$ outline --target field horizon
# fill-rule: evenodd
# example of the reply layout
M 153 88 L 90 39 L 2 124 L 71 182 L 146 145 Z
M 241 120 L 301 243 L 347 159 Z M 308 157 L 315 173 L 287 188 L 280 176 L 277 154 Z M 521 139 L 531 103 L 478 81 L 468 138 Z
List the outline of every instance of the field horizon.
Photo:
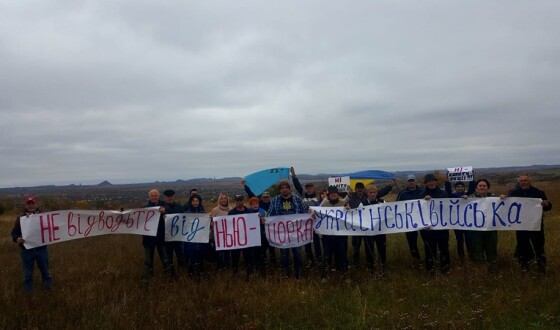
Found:
M 215 264 L 207 263 L 204 276 L 199 280 L 190 278 L 183 270 L 173 282 L 164 275 L 156 256 L 154 277 L 148 286 L 142 285 L 144 251 L 141 244 L 141 237 L 133 235 L 106 235 L 49 245 L 51 271 L 54 282 L 52 291 L 42 291 L 38 272 L 35 268 L 35 293 L 26 297 L 22 290 L 22 272 L 18 246 L 11 241 L 10 234 L 15 216 L 11 214 L 0 216 L 1 279 L 0 327 L 8 329 L 95 328 L 124 329 L 137 328 L 186 329 L 314 329 L 318 328 L 427 329 L 528 329 L 554 329 L 560 327 L 560 212 L 559 201 L 560 179 L 537 181 L 534 186 L 545 191 L 553 205 L 552 211 L 545 214 L 546 251 L 549 267 L 546 275 L 539 273 L 534 266 L 529 273 L 522 273 L 513 253 L 515 246 L 515 232 L 499 231 L 498 272 L 494 274 L 488 272 L 486 267 L 467 262 L 461 263 L 457 256 L 454 236 L 450 233 L 451 273 L 431 276 L 410 257 L 403 234 L 388 234 L 388 264 L 385 276 L 370 276 L 365 269 L 353 269 L 346 275 L 335 272 L 322 281 L 318 267 L 306 267 L 302 279 L 282 278 L 277 265 L 270 267 L 266 278 L 256 277 L 246 280 L 243 268 L 238 274 L 215 271 Z M 510 188 L 512 184 L 492 184 L 492 191 L 499 194 Z

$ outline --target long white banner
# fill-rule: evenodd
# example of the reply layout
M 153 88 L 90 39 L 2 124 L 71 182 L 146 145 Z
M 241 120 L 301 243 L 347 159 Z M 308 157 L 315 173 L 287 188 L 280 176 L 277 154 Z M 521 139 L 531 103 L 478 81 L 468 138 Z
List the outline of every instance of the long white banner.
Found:
M 196 213 L 183 213 L 179 214 L 165 214 L 165 241 L 179 241 L 197 243 L 209 243 L 210 227 L 210 219 L 208 214 Z
M 158 207 L 146 208 L 127 210 L 122 212 L 110 210 L 69 210 L 49 212 L 20 217 L 23 238 L 25 239 L 24 247 L 31 248 L 76 239 L 107 234 L 135 234 L 151 236 L 156 236 L 160 213 Z
M 319 234 L 334 235 L 356 235 L 363 236 L 415 231 L 428 228 L 435 229 L 457 229 L 483 231 L 498 230 L 518 230 L 537 231 L 541 229 L 542 213 L 541 199 L 529 198 L 511 198 L 501 199 L 497 197 L 487 197 L 489 198 L 466 199 L 448 199 L 414 200 L 377 204 L 349 210 L 339 207 L 310 207 L 315 211 L 316 215 L 314 230 Z
M 265 223 L 265 234 L 271 246 L 282 248 L 298 247 L 313 242 L 313 220 L 310 214 L 295 214 L 293 215 L 267 217 Z
M 237 249 L 261 245 L 260 226 L 260 220 L 257 213 L 244 214 L 213 217 L 214 239 L 216 250 L 228 250 Z

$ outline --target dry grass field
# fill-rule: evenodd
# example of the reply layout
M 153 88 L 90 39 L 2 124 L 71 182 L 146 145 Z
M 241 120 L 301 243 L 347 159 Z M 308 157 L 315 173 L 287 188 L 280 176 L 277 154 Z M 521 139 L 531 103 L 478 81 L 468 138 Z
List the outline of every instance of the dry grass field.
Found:
M 161 267 L 156 267 L 154 279 L 148 287 L 141 286 L 144 253 L 139 235 L 112 235 L 65 242 L 49 246 L 50 266 L 54 281 L 53 291 L 45 292 L 41 290 L 39 274 L 35 272 L 36 290 L 32 297 L 22 293 L 22 273 L 18 248 L 9 238 L 14 216 L 0 217 L 0 327 L 8 329 L 192 329 L 312 329 L 319 328 L 370 329 L 555 329 L 560 328 L 560 182 L 536 182 L 536 186 L 544 190 L 553 204 L 553 211 L 547 213 L 545 219 L 546 242 L 549 270 L 545 276 L 533 271 L 523 275 L 513 257 L 515 238 L 514 232 L 499 232 L 499 273 L 492 274 L 469 263 L 461 266 L 457 261 L 454 236 L 450 234 L 453 268 L 448 275 L 430 276 L 411 262 L 403 233 L 388 236 L 388 269 L 386 278 L 370 277 L 365 270 L 352 270 L 349 277 L 333 276 L 322 282 L 317 268 L 306 268 L 303 280 L 282 279 L 277 268 L 270 269 L 267 279 L 257 278 L 246 281 L 243 274 L 217 273 L 213 264 L 207 264 L 207 275 L 199 282 L 182 274 L 172 283 L 162 273 Z M 491 189 L 496 193 L 506 192 L 507 186 Z

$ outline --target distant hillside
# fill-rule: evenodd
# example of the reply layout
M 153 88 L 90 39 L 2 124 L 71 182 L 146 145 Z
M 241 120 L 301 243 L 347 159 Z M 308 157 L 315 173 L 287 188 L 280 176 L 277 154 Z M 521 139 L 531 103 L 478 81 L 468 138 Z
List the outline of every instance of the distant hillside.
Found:
M 154 187 L 161 189 L 176 189 L 179 191 L 185 190 L 185 187 L 199 187 L 216 186 L 218 190 L 225 186 L 235 186 L 239 183 L 238 189 L 242 192 L 242 187 L 240 183 L 242 178 L 238 177 L 227 177 L 223 178 L 197 178 L 185 180 L 180 179 L 173 181 L 161 181 L 140 183 L 118 184 L 112 184 L 107 180 L 95 185 L 78 185 L 74 184 L 61 186 L 51 185 L 47 185 L 31 187 L 22 187 L 0 188 L 0 196 L 20 196 L 31 193 L 36 194 L 54 193 L 59 192 L 70 193 L 76 195 L 88 191 L 119 190 L 142 191 Z M 538 177 L 545 177 L 550 178 L 560 175 L 560 165 L 534 165 L 530 166 L 518 166 L 487 168 L 475 168 L 475 174 L 478 178 L 481 175 L 490 175 L 494 176 L 519 173 L 523 172 L 534 173 L 539 173 Z M 323 173 L 315 175 L 303 174 L 298 174 L 298 178 L 302 181 L 326 181 L 328 177 L 332 176 L 337 174 L 330 174 Z M 434 171 L 430 170 L 393 171 L 397 179 L 401 179 L 411 172 L 419 177 Z M 542 172 L 558 169 L 559 173 L 552 172 L 547 174 Z

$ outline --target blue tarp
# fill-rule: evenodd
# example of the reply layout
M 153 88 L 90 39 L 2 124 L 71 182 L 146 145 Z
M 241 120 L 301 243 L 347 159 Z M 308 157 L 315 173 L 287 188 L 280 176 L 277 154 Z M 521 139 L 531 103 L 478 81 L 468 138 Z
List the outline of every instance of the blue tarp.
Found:
M 365 170 L 363 171 L 355 172 L 347 174 L 345 175 L 350 176 L 351 179 L 373 179 L 386 180 L 390 180 L 395 178 L 394 174 L 390 172 L 378 170 Z
M 250 174 L 245 177 L 246 183 L 254 194 L 258 196 L 265 191 L 274 184 L 283 179 L 289 179 L 290 169 L 286 167 L 287 168 L 275 168 L 264 170 Z

